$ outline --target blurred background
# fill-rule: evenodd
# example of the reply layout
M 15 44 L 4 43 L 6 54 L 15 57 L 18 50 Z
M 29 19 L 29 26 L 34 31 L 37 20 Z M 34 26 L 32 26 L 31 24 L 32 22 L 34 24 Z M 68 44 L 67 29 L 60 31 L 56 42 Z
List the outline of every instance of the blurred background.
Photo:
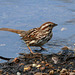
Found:
M 73 48 L 74 50 L 75 42 L 75 0 L 0 0 L 0 28 L 4 27 L 6 28 L 10 28 L 24 30 L 28 30 L 33 28 L 38 27 L 44 23 L 50 21 L 55 23 L 59 25 L 53 29 L 53 38 L 47 43 L 43 46 L 43 47 L 47 49 L 47 51 L 42 51 L 41 53 L 49 54 L 52 53 L 56 53 L 60 51 L 63 46 L 67 46 Z M 16 57 L 19 55 L 17 54 L 23 52 L 27 53 L 31 53 L 30 52 L 27 47 L 23 40 L 21 40 L 21 39 L 17 34 L 9 32 L 4 31 L 0 31 L 0 56 L 9 57 Z M 40 48 L 38 47 L 31 47 L 31 48 L 35 53 L 35 50 L 40 50 Z

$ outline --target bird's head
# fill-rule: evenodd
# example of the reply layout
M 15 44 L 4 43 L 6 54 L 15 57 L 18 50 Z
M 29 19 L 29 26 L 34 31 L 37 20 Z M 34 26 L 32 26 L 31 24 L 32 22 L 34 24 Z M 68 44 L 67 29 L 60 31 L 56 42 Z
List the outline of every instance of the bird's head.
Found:
M 51 29 L 56 26 L 58 25 L 52 22 L 47 22 L 43 24 L 40 26 L 41 31 L 42 30 L 47 29 L 47 28 Z

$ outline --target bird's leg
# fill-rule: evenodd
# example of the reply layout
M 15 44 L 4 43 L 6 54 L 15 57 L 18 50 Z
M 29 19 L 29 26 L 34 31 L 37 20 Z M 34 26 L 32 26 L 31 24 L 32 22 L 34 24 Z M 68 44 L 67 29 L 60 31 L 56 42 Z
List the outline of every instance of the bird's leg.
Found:
M 41 50 L 47 50 L 41 46 L 40 45 Z
M 27 46 L 31 53 L 34 54 L 34 53 L 29 46 Z
M 27 46 L 31 53 L 34 54 L 41 54 L 39 53 L 34 53 L 29 46 Z

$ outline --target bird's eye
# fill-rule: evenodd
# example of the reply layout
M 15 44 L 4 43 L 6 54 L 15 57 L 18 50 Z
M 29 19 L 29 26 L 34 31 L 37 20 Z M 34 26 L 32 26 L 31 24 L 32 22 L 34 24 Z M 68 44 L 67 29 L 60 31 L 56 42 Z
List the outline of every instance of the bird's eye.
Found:
M 50 24 L 49 26 L 51 26 Z

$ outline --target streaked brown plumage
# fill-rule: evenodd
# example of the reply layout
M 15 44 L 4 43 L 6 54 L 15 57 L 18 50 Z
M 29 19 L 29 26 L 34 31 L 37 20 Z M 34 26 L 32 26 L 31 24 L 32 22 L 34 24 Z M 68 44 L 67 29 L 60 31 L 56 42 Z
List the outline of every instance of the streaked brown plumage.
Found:
M 43 24 L 40 26 L 41 27 L 31 29 L 31 30 L 26 31 L 22 30 L 19 30 L 7 28 L 0 28 L 1 31 L 8 31 L 16 33 L 20 35 L 27 45 L 29 49 L 32 54 L 36 54 L 34 53 L 33 53 L 29 46 L 37 46 L 41 48 L 43 48 L 42 45 L 43 45 L 49 41 L 52 37 L 53 33 L 52 32 L 53 27 L 57 26 L 57 24 L 51 22 L 47 22 Z

